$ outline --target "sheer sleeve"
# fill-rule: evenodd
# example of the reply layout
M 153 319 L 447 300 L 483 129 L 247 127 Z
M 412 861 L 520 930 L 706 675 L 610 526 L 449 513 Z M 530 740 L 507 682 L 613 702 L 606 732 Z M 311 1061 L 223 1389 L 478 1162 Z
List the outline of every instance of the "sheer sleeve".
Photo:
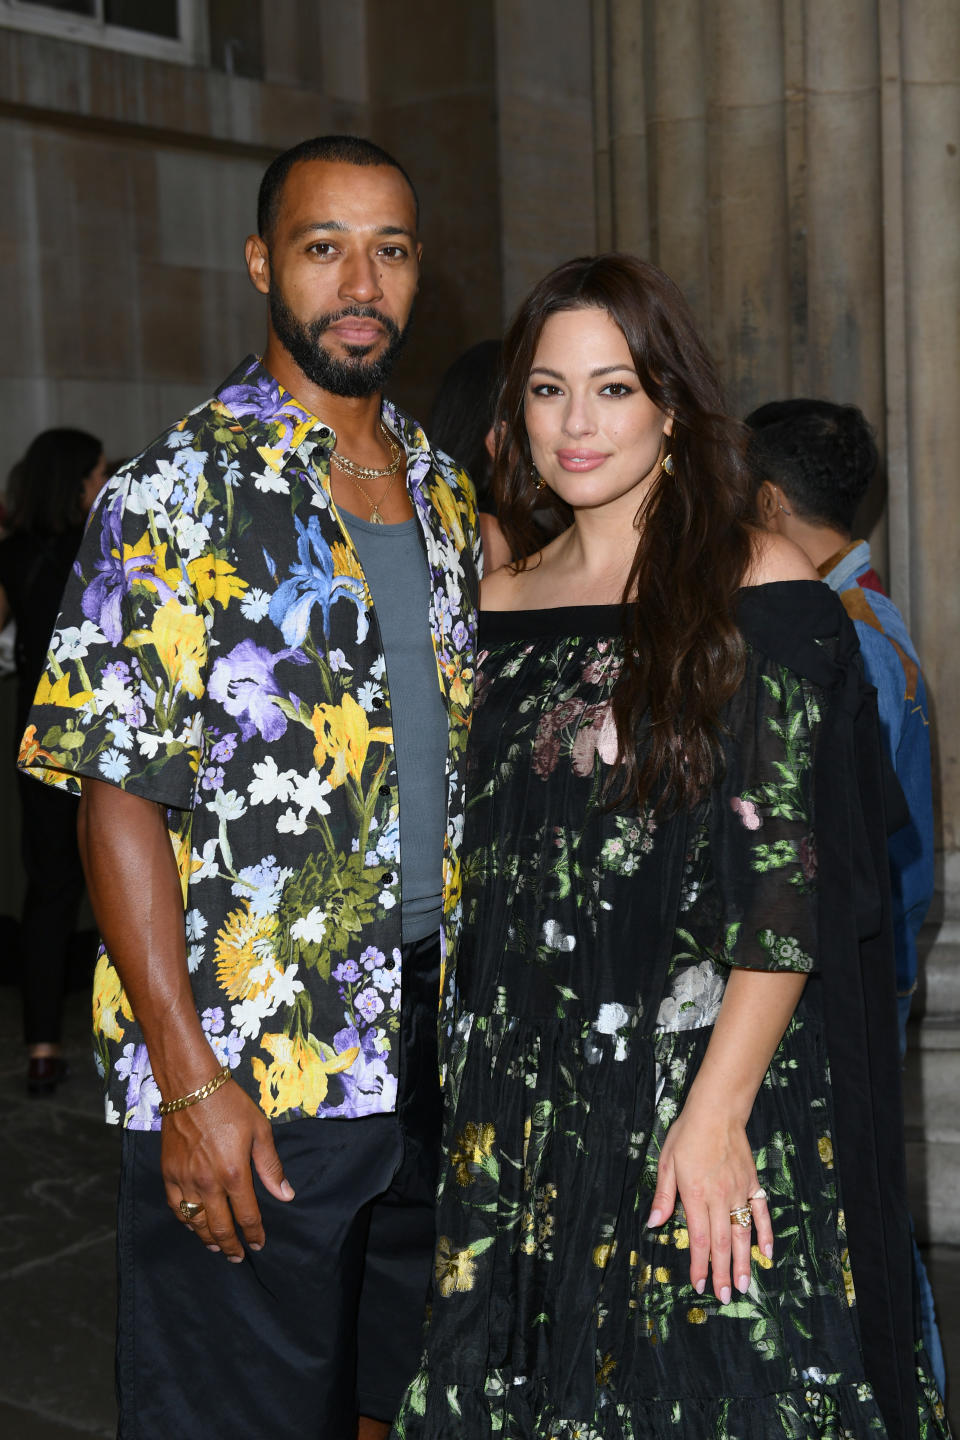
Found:
M 724 777 L 714 797 L 712 854 L 722 910 L 723 944 L 720 957 L 731 965 L 754 969 L 809 972 L 817 968 L 816 923 L 817 850 L 813 804 L 813 762 L 821 709 L 815 685 L 787 666 L 751 651 L 743 684 L 728 709 Z

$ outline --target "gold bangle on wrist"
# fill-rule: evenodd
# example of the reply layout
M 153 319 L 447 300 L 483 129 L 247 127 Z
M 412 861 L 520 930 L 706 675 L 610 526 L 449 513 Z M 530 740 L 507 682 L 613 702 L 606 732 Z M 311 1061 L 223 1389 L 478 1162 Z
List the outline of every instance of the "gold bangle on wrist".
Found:
M 158 1107 L 158 1113 L 162 1116 L 187 1108 L 207 1098 L 218 1090 L 230 1077 L 231 1072 L 229 1066 L 223 1066 L 210 1080 L 192 1092 L 173 1100 L 161 1101 Z

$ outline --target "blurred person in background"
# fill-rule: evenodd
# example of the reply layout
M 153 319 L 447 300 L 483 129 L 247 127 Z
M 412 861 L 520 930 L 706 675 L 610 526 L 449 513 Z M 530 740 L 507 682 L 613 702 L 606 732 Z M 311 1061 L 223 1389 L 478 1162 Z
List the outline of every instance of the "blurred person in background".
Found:
M 445 372 L 433 403 L 428 430 L 433 445 L 450 456 L 467 471 L 475 487 L 483 548 L 485 573 L 490 573 L 510 560 L 510 552 L 496 516 L 496 507 L 492 487 L 492 475 L 495 438 L 494 416 L 500 380 L 501 341 L 492 339 L 479 342 L 461 354 Z
M 879 458 L 871 427 L 857 406 L 798 398 L 767 403 L 748 415 L 761 521 L 766 529 L 792 539 L 805 552 L 824 582 L 837 593 L 857 632 L 867 677 L 877 690 L 881 732 L 907 804 L 909 820 L 889 837 L 887 846 L 890 866 L 901 1062 L 906 1051 L 906 1026 L 918 975 L 917 940 L 934 893 L 934 844 L 931 763 L 926 692 L 917 653 L 898 608 L 886 593 L 872 564 L 869 541 L 853 538 L 855 515 L 877 470 Z M 925 1343 L 941 1392 L 945 1385 L 944 1361 L 929 1282 L 919 1253 L 915 1253 Z
M 48 644 L 56 622 L 61 596 L 82 536 L 84 520 L 108 475 L 101 440 L 81 430 L 57 427 L 38 435 L 8 477 L 7 510 L 9 533 L 0 543 L 0 630 L 15 621 L 14 657 L 17 678 L 16 734 L 19 739 L 47 657 Z M 27 1091 L 32 1095 L 51 1094 L 67 1074 L 60 1051 L 61 1021 L 68 947 L 84 886 L 76 839 L 76 809 L 70 798 L 49 787 L 32 785 L 18 776 L 21 805 L 21 846 L 27 886 L 21 916 L 18 968 L 23 997 L 24 1033 L 28 1051 Z

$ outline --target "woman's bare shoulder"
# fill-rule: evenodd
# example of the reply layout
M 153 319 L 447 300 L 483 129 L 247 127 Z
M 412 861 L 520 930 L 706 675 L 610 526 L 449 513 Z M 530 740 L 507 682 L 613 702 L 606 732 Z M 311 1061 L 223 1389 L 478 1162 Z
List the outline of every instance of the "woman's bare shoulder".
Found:
M 523 578 L 524 572 L 516 572 L 511 565 L 505 564 L 483 577 L 480 590 L 480 600 L 481 610 L 506 610 L 520 608 L 524 589 Z
M 749 568 L 742 582 L 744 586 L 753 586 L 780 581 L 803 580 L 820 580 L 818 572 L 802 548 L 784 536 L 773 532 L 759 531 L 754 536 L 752 557 Z

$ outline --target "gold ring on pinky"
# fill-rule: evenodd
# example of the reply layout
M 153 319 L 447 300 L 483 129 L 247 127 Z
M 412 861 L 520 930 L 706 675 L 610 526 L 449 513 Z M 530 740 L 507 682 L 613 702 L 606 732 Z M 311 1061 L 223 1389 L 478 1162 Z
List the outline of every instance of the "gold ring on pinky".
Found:
M 761 1186 L 754 1192 L 748 1196 L 748 1203 L 761 1200 L 767 1200 L 768 1196 L 766 1190 Z
M 179 1204 L 179 1209 L 184 1219 L 188 1221 L 191 1221 L 204 1212 L 205 1207 L 202 1203 L 196 1202 L 190 1202 L 182 1198 Z
M 752 1213 L 748 1202 L 742 1206 L 731 1209 L 729 1213 L 731 1222 L 736 1224 L 743 1228 L 749 1228 L 752 1223 Z

